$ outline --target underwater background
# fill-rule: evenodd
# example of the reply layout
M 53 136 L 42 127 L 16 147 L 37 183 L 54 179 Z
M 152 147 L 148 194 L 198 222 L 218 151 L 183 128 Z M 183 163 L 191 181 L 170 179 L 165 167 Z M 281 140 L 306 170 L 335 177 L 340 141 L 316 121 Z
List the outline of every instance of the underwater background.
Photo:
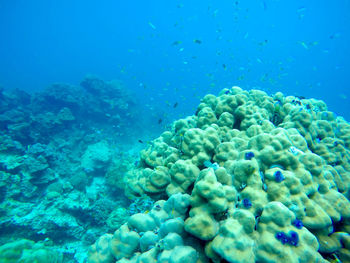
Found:
M 182 212 L 203 206 L 194 203 L 196 183 L 206 177 L 206 171 L 236 171 L 229 161 L 253 161 L 260 191 L 269 192 L 269 176 L 279 184 L 304 169 L 312 174 L 313 188 L 329 187 L 333 195 L 314 197 L 303 179 L 303 191 L 330 217 L 315 220 L 331 223 L 316 226 L 294 209 L 301 204 L 282 200 L 282 196 L 255 204 L 253 195 L 245 194 L 250 188 L 249 182 L 223 180 L 218 183 L 235 188 L 235 204 L 228 202 L 224 211 L 213 212 L 216 221 L 223 224 L 229 214 L 233 218 L 248 218 L 248 214 L 238 214 L 238 209 L 253 211 L 251 215 L 258 225 L 263 210 L 282 213 L 271 201 L 278 201 L 286 205 L 285 220 L 296 228 L 290 232 L 282 229 L 270 239 L 292 248 L 290 254 L 303 257 L 292 249 L 309 250 L 312 259 L 327 262 L 350 262 L 350 215 L 349 196 L 350 180 L 349 147 L 350 91 L 348 82 L 350 74 L 350 1 L 292 1 L 270 0 L 232 1 L 66 1 L 0 1 L 0 262 L 136 262 L 138 256 L 160 248 L 156 241 L 130 248 L 119 236 L 128 235 L 122 225 L 128 222 L 129 230 L 141 236 L 150 229 L 165 240 L 166 235 L 161 230 L 161 223 L 179 218 L 184 222 L 187 234 L 173 244 L 174 253 L 152 255 L 154 262 L 189 262 L 186 256 L 197 262 L 238 262 L 231 253 L 221 251 L 217 236 L 207 237 L 193 229 L 194 212 Z M 258 155 L 264 147 L 254 145 L 252 137 L 262 133 L 273 134 L 286 148 L 280 153 L 295 161 L 275 161 L 270 163 Z M 248 144 L 235 142 L 234 154 L 227 148 L 230 158 L 221 158 L 219 143 L 232 142 L 237 136 Z M 324 182 L 313 174 L 315 167 L 303 160 L 304 155 L 310 154 L 310 162 L 326 171 Z M 265 262 L 265 257 L 258 253 L 240 258 L 241 262 Z M 177 173 L 187 175 L 186 187 L 173 185 Z M 287 254 L 271 262 L 295 262 Z M 197 140 L 209 144 L 212 150 L 193 145 Z M 234 234 L 243 238 L 253 248 L 253 243 L 244 232 Z M 337 216 L 318 203 L 337 207 Z M 168 217 L 153 221 L 163 208 Z M 221 129 L 215 137 L 209 125 L 217 125 Z M 337 243 L 332 247 L 321 247 L 324 240 Z M 115 251 L 107 251 L 110 242 L 117 244 Z M 140 230 L 136 226 L 141 222 L 152 222 Z M 304 234 L 304 228 L 312 232 L 313 237 Z M 157 184 L 156 190 L 148 188 L 150 184 Z M 276 145 L 267 139 L 262 143 Z M 206 154 L 197 156 L 197 149 Z M 303 240 L 312 240 L 304 247 Z M 168 200 L 166 206 L 158 200 Z M 135 218 L 143 213 L 147 218 Z M 187 131 L 198 128 L 193 134 Z M 320 157 L 314 160 L 311 153 Z M 319 231 L 328 228 L 327 234 Z M 249 108 L 239 109 L 244 104 Z M 241 132 L 234 134 L 229 129 Z
M 335 2 L 323 1 L 287 1 L 264 0 L 260 1 L 193 1 L 137 1 L 132 4 L 124 1 L 58 1 L 1 1 L 0 27 L 2 39 L 0 49 L 0 64 L 1 85 L 7 88 L 19 88 L 29 91 L 42 89 L 55 82 L 78 84 L 86 74 L 94 74 L 105 80 L 120 79 L 128 89 L 132 90 L 148 104 L 156 104 L 165 109 L 164 114 L 179 116 L 192 113 L 201 96 L 211 92 L 216 93 L 224 87 L 236 85 L 249 89 L 257 86 L 268 93 L 279 91 L 287 94 L 324 99 L 334 112 L 348 119 L 349 92 L 346 81 L 349 74 L 349 19 L 350 2 L 345 0 Z M 179 103 L 177 110 L 167 108 L 166 101 Z

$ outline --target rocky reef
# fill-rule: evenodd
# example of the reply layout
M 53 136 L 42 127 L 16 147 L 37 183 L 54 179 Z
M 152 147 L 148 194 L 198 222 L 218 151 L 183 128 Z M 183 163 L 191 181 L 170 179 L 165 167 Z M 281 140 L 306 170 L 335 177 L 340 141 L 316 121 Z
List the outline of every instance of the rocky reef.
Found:
M 163 133 L 149 144 L 147 148 L 141 151 L 138 166 L 128 171 L 124 177 L 125 193 L 129 198 L 139 198 L 146 195 L 155 200 L 152 209 L 134 215 L 112 234 L 106 234 L 100 237 L 90 249 L 88 259 L 89 263 L 128 262 L 336 262 L 350 262 L 350 124 L 327 109 L 326 104 L 322 100 L 300 98 L 279 93 L 269 96 L 264 92 L 257 90 L 245 91 L 238 87 L 221 90 L 219 96 L 206 95 L 199 105 L 195 115 L 174 122 L 171 129 Z
M 17 90 L 0 90 L 0 222 L 0 251 L 11 250 L 15 252 L 0 253 L 0 262 L 65 262 L 83 262 L 86 255 L 86 247 L 95 241 L 101 232 L 113 231 L 125 222 L 129 215 L 127 209 L 131 202 L 123 194 L 123 175 L 134 166 L 137 155 L 134 149 L 126 148 L 128 141 L 136 141 L 141 134 L 138 130 L 139 125 L 144 125 L 138 113 L 141 109 L 133 95 L 118 82 L 112 81 L 107 82 L 95 77 L 87 77 L 77 86 L 62 84 L 55 84 L 42 91 L 32 94 Z M 34 251 L 32 259 L 25 256 Z M 144 198 L 139 198 L 137 202 L 143 204 Z M 45 252 L 52 261 L 45 259 Z M 50 256 L 57 251 L 57 257 Z

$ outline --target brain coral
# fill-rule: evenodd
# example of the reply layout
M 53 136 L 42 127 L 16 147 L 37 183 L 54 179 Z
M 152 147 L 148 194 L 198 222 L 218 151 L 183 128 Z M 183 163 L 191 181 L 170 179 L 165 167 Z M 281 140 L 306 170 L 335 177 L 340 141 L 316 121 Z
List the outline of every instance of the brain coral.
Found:
M 272 96 L 258 90 L 245 91 L 238 87 L 221 90 L 220 96 L 206 95 L 202 100 L 195 115 L 174 122 L 171 130 L 165 132 L 140 153 L 140 165 L 125 175 L 125 194 L 131 198 L 146 194 L 156 200 L 161 198 L 171 200 L 177 195 L 190 196 L 188 205 L 183 205 L 181 212 L 175 209 L 164 211 L 164 201 L 158 201 L 152 209 L 151 215 L 147 217 L 139 215 L 140 220 L 157 221 L 141 231 L 132 221 L 118 230 L 111 239 L 109 246 L 120 244 L 107 253 L 121 262 L 142 262 L 137 260 L 154 259 L 146 262 L 179 262 L 181 256 L 197 255 L 197 262 L 283 262 L 327 262 L 333 260 L 350 261 L 350 150 L 350 124 L 328 110 L 325 102 L 314 99 L 301 99 L 291 96 L 285 96 L 279 92 Z M 158 230 L 170 220 L 179 217 L 183 222 L 179 231 L 165 239 Z M 149 232 L 150 246 L 140 248 L 139 243 L 145 232 Z M 168 250 L 163 247 L 166 239 L 172 244 Z M 125 248 L 121 243 L 134 241 L 132 248 L 128 242 Z M 108 262 L 95 258 L 89 262 Z

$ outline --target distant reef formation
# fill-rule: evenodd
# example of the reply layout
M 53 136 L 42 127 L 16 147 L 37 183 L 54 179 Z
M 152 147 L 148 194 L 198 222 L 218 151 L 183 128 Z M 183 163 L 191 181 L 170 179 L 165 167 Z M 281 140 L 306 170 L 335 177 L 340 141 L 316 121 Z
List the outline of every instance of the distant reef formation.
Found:
M 75 126 L 83 130 L 104 127 L 109 129 L 116 133 L 121 133 L 132 132 L 132 129 L 127 130 L 128 125 L 136 120 L 140 110 L 137 106 L 137 102 L 132 94 L 117 81 L 111 81 L 107 82 L 95 77 L 86 77 L 79 86 L 75 86 L 66 84 L 54 84 L 43 90 L 33 94 L 29 94 L 22 90 L 0 90 L 0 128 L 3 133 L 23 144 L 44 143 L 49 142 L 52 135 Z
M 124 223 L 129 214 L 126 209 L 131 202 L 124 197 L 123 176 L 134 164 L 136 158 L 133 149 L 125 149 L 123 145 L 127 139 L 136 141 L 133 136 L 140 136 L 145 129 L 140 129 L 145 126 L 139 113 L 142 108 L 131 93 L 117 81 L 104 81 L 95 77 L 87 77 L 77 86 L 62 84 L 55 84 L 42 91 L 32 94 L 17 90 L 0 90 L 0 246 L 0 262 L 75 262 L 82 262 L 86 254 L 84 247 L 92 244 L 102 232 L 113 231 Z
M 88 263 L 184 262 L 188 263 L 211 262 L 350 262 L 350 124 L 340 117 L 329 111 L 323 101 L 283 95 L 280 91 L 271 97 L 261 90 L 245 91 L 238 87 L 221 90 L 219 96 L 208 94 L 203 98 L 194 115 L 174 122 L 171 129 L 163 133 L 141 151 L 138 165 L 127 172 L 124 177 L 125 194 L 130 198 L 151 197 L 155 202 L 151 208 L 133 215 L 112 234 L 104 234 L 91 246 L 88 257 Z

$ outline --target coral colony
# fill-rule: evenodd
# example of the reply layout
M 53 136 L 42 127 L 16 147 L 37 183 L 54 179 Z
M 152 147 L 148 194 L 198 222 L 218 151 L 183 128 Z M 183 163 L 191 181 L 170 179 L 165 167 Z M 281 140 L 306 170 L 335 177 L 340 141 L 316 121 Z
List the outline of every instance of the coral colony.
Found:
M 74 242 L 83 242 L 90 246 L 87 257 L 87 263 L 158 262 L 188 263 L 205 262 L 280 262 L 283 254 L 283 262 L 325 262 L 334 257 L 345 262 L 349 261 L 350 193 L 350 124 L 327 109 L 327 105 L 321 100 L 286 96 L 279 92 L 271 96 L 260 90 L 244 90 L 238 87 L 222 90 L 218 96 L 208 94 L 202 98 L 195 114 L 175 121 L 155 139 L 149 142 L 136 137 L 135 142 L 144 149 L 133 155 L 115 149 L 113 134 L 127 131 L 129 123 L 120 121 L 120 127 L 113 127 L 120 117 L 138 118 L 128 115 L 128 106 L 134 101 L 119 87 L 95 78 L 83 80 L 80 87 L 55 86 L 33 98 L 20 94 L 1 94 L 2 116 L 0 123 L 10 132 L 1 135 L 1 167 L 0 196 L 4 206 L 12 208 L 0 214 L 4 235 L 20 228 L 38 241 L 22 240 L 10 242 L 0 246 L 0 262 L 17 262 L 23 254 L 33 260 L 27 262 L 62 262 L 62 251 L 50 245 L 57 240 L 66 244 L 65 254 L 75 258 L 87 252 L 75 250 Z M 91 98 L 98 92 L 104 99 L 103 106 Z M 95 118 L 97 122 L 84 122 L 86 116 Z M 56 108 L 49 103 L 56 100 Z M 85 96 L 82 101 L 76 94 Z M 33 132 L 28 134 L 28 126 Z
M 153 262 L 205 262 L 209 259 L 216 262 L 273 262 L 283 254 L 283 262 L 293 262 L 300 257 L 306 262 L 326 262 L 323 257 L 331 258 L 346 252 L 350 237 L 344 234 L 349 230 L 350 214 L 350 203 L 348 199 L 350 174 L 349 158 L 350 136 L 350 124 L 328 110 L 325 102 L 314 99 L 299 99 L 292 96 L 285 96 L 279 92 L 271 96 L 260 90 L 246 91 L 238 87 L 222 90 L 218 96 L 208 94 L 201 101 L 195 115 L 175 121 L 170 129 L 164 132 L 140 153 L 140 165 L 127 173 L 124 178 L 126 195 L 130 198 L 147 195 L 156 201 L 150 211 L 132 215 L 115 233 L 102 235 L 91 248 L 88 263 L 107 262 L 100 260 L 101 256 L 115 260 L 129 259 L 133 262 L 146 259 Z M 289 183 L 283 183 L 287 174 Z M 335 138 L 338 143 L 334 145 Z

